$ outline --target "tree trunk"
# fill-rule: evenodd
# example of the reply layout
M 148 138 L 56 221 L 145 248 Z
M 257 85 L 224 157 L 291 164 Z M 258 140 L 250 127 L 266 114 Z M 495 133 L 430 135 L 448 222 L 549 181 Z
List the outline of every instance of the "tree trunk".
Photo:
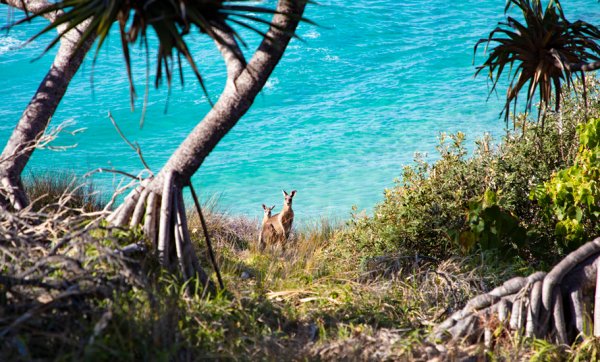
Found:
M 236 52 L 231 50 L 237 48 L 223 49 L 223 45 L 218 44 L 228 68 L 228 77 L 226 86 L 218 101 L 201 122 L 191 132 L 169 159 L 158 175 L 148 187 L 157 194 L 162 191 L 165 175 L 172 171 L 176 174 L 177 182 L 182 185 L 189 183 L 191 177 L 198 169 L 208 155 L 222 138 L 234 127 L 237 122 L 249 109 L 257 95 L 261 90 L 282 56 L 296 28 L 304 10 L 306 4 L 305 0 L 280 0 L 277 7 L 277 13 L 272 20 L 273 24 L 249 63 L 244 65 Z M 228 39 L 224 33 L 223 38 Z M 230 42 L 234 41 L 232 36 Z
M 248 110 L 282 56 L 300 20 L 306 5 L 306 0 L 279 0 L 276 11 L 269 30 L 248 64 L 246 64 L 233 33 L 223 24 L 212 29 L 218 39 L 216 43 L 227 66 L 227 83 L 218 101 L 199 124 L 192 131 L 173 154 L 157 176 L 133 190 L 120 207 L 114 211 L 108 220 L 115 226 L 143 226 L 144 233 L 151 244 L 155 245 L 162 266 L 169 270 L 175 261 L 170 255 L 177 255 L 177 260 L 181 274 L 186 280 L 196 276 L 208 290 L 214 290 L 214 285 L 201 267 L 188 233 L 185 209 L 183 203 L 182 188 L 189 185 L 192 176 L 221 139 L 234 127 L 237 122 Z M 204 222 L 202 222 L 207 245 L 221 288 L 222 283 Z M 135 217 L 135 210 L 146 205 L 145 220 Z M 199 215 L 202 221 L 200 206 L 195 197 L 195 193 L 191 187 Z M 184 258 L 185 251 L 190 251 L 191 258 Z M 160 214 L 160 221 L 154 215 Z
M 50 69 L 23 113 L 18 123 L 0 156 L 0 173 L 1 187 L 5 194 L 4 203 L 10 203 L 16 210 L 27 206 L 28 202 L 21 180 L 21 175 L 36 147 L 36 143 L 43 134 L 67 89 L 68 85 L 82 63 L 93 42 L 93 38 L 76 48 L 76 44 L 80 41 L 80 36 L 89 22 L 70 31 L 61 38 L 60 46 Z M 27 1 L 26 7 L 29 12 L 38 12 L 50 4 L 43 0 Z M 4 4 L 23 10 L 25 2 L 18 0 L 1 0 Z M 55 15 L 49 14 L 46 17 L 51 21 L 55 20 Z M 56 29 L 60 32 L 64 30 L 64 25 Z

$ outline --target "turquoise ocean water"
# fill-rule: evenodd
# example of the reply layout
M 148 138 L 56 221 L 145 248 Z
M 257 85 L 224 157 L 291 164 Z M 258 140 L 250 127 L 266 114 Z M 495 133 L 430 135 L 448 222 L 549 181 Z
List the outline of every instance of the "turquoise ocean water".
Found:
M 504 0 L 362 1 L 324 0 L 307 8 L 306 16 L 321 26 L 302 24 L 298 31 L 304 42 L 295 40 L 249 112 L 218 146 L 195 175 L 194 182 L 204 199 L 218 194 L 220 208 L 230 213 L 260 217 L 262 203 L 282 205 L 281 189 L 298 189 L 294 205 L 297 217 L 306 220 L 321 216 L 347 218 L 353 204 L 368 211 L 381 199 L 383 192 L 412 160 L 415 152 L 433 154 L 439 132 L 466 132 L 469 143 L 487 131 L 499 138 L 505 125 L 498 117 L 502 100 L 494 96 L 486 103 L 488 85 L 484 77 L 473 78 L 473 45 L 503 19 Z M 73 135 L 63 134 L 55 144 L 78 146 L 63 152 L 37 150 L 27 170 L 28 175 L 49 170 L 64 170 L 82 174 L 99 167 L 113 168 L 133 173 L 141 171 L 139 159 L 118 136 L 107 117 L 110 110 L 126 135 L 139 143 L 150 166 L 156 171 L 210 107 L 199 86 L 188 71 L 184 88 L 175 82 L 167 103 L 168 88 L 151 89 L 145 125 L 141 130 L 139 124 L 145 80 L 144 54 L 139 50 L 134 57 L 134 72 L 139 96 L 135 111 L 130 110 L 127 82 L 117 36 L 112 36 L 106 49 L 100 53 L 93 72 L 93 92 L 91 84 L 92 62 L 88 59 L 73 81 L 51 124 L 72 121 L 71 129 L 84 128 L 83 132 Z M 53 52 L 34 62 L 50 38 L 42 38 L 24 47 L 19 46 L 45 24 L 41 20 L 0 34 L 0 141 L 3 145 L 52 61 Z M 224 65 L 211 42 L 198 35 L 191 49 L 206 79 L 211 97 L 216 99 L 223 86 Z M 600 6 L 596 0 L 564 0 L 563 5 L 568 18 L 600 23 Z M 93 181 L 106 192 L 118 186 L 119 177 L 100 174 Z M 251 50 L 259 43 L 255 36 L 247 34 Z M 7 7 L 1 6 L 0 15 L 8 19 Z

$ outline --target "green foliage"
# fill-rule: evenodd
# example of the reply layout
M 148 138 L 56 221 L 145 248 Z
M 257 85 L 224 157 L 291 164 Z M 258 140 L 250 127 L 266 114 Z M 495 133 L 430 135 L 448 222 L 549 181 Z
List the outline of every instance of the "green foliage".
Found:
M 579 343 L 576 342 L 572 347 L 570 353 L 569 360 L 576 362 L 592 361 L 596 361 L 600 360 L 600 338 L 589 335 L 584 336 L 584 340 Z
M 37 312 L 24 326 L 14 325 L 5 339 L 0 340 L 0 360 L 36 359 L 115 360 L 195 360 L 199 358 L 223 359 L 276 360 L 319 358 L 321 350 L 342 340 L 363 337 L 367 341 L 382 328 L 405 328 L 411 330 L 410 342 L 418 342 L 426 327 L 450 305 L 452 308 L 511 275 L 513 270 L 482 267 L 478 258 L 446 261 L 437 266 L 423 265 L 404 271 L 401 278 L 381 278 L 362 273 L 359 268 L 360 250 L 340 250 L 334 242 L 341 229 L 323 220 L 297 231 L 294 239 L 284 250 L 276 247 L 262 251 L 255 247 L 257 235 L 247 233 L 248 229 L 256 230 L 256 221 L 207 215 L 212 224 L 221 223 L 222 228 L 215 228 L 215 245 L 227 291 L 212 297 L 205 296 L 197 280 L 190 281 L 193 294 L 186 294 L 184 284 L 178 275 L 161 270 L 153 253 L 123 257 L 113 252 L 118 246 L 142 241 L 139 231 L 112 230 L 105 224 L 84 234 L 86 241 L 77 245 L 63 244 L 71 261 L 77 255 L 77 269 L 84 286 L 94 281 L 103 293 L 84 293 L 68 304 L 42 304 L 49 296 L 44 288 L 23 288 L 32 297 L 23 310 L 10 309 L 10 303 L 0 304 L 1 331 L 31 308 Z M 36 263 L 35 254 L 53 245 L 41 244 L 30 257 L 14 258 L 26 267 Z M 61 279 L 70 277 L 64 266 L 57 264 L 51 276 L 58 286 Z M 401 353 L 411 353 L 406 339 Z M 195 243 L 201 242 L 201 236 L 192 233 Z M 74 226 L 59 221 L 50 225 Z M 348 346 L 340 355 L 353 352 Z M 16 247 L 10 245 L 9 251 L 14 255 Z M 11 275 L 8 268 L 2 273 Z
M 467 218 L 468 230 L 459 233 L 455 233 L 455 241 L 461 247 L 464 252 L 469 252 L 478 244 L 482 250 L 499 250 L 505 255 L 514 255 L 518 249 L 526 245 L 527 235 L 525 228 L 520 225 L 520 220 L 513 214 L 507 211 L 503 206 L 502 198 L 500 198 L 501 190 L 497 193 L 487 189 L 482 196 L 473 200 L 468 203 L 469 210 L 467 214 Z
M 422 156 L 416 158 L 414 165 L 405 167 L 394 188 L 385 190 L 383 202 L 376 206 L 372 216 L 355 212 L 347 230 L 339 234 L 337 243 L 342 247 L 359 248 L 364 257 L 392 253 L 408 255 L 420 254 L 442 259 L 452 255 L 481 250 L 497 250 L 499 256 L 517 256 L 528 262 L 552 263 L 566 251 L 564 243 L 557 243 L 554 233 L 555 224 L 548 219 L 536 200 L 529 198 L 532 188 L 550 179 L 555 172 L 573 164 L 578 150 L 577 126 L 592 117 L 600 117 L 600 111 L 597 81 L 591 77 L 588 81 L 588 109 L 582 106 L 582 84 L 576 84 L 576 92 L 563 94 L 564 101 L 560 113 L 548 112 L 544 127 L 522 115 L 515 120 L 516 129 L 507 133 L 500 144 L 494 145 L 489 136 L 477 141 L 471 156 L 465 145 L 465 135 L 461 133 L 454 135 L 441 134 L 437 160 L 427 162 Z
M 599 186 L 600 178 L 600 119 L 596 118 L 578 126 L 578 130 L 580 142 L 579 149 L 573 165 L 556 173 L 550 180 L 537 186 L 532 193 L 532 198 L 538 200 L 547 218 L 556 223 L 555 232 L 564 242 L 566 247 L 573 249 L 581 245 L 600 230 L 597 223 L 600 212 L 600 190 Z
M 438 148 L 441 158 L 433 164 L 429 164 L 421 157 L 417 157 L 415 166 L 408 166 L 404 168 L 401 180 L 397 180 L 397 186 L 391 189 L 385 189 L 384 202 L 376 207 L 373 217 L 356 214 L 350 222 L 350 228 L 343 236 L 348 239 L 345 243 L 356 246 L 370 254 L 384 254 L 401 250 L 413 253 L 417 252 L 432 256 L 443 257 L 448 255 L 448 230 L 459 229 L 464 225 L 465 200 L 469 200 L 478 194 L 480 175 L 484 170 L 479 168 L 470 173 L 472 161 L 466 158 L 467 151 L 464 145 L 464 133 L 453 135 L 441 134 Z

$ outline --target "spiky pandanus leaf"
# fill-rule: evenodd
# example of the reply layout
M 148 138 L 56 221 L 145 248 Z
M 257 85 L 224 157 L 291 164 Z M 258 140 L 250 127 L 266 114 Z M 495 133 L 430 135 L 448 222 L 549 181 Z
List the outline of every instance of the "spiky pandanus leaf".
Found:
M 583 21 L 570 22 L 566 19 L 559 0 L 550 0 L 544 10 L 540 0 L 508 0 L 505 9 L 506 13 L 513 6 L 519 9 L 524 17 L 522 21 L 509 16 L 494 29 L 487 38 L 479 40 L 474 47 L 475 54 L 480 45 L 486 43 L 486 52 L 489 47 L 493 47 L 483 65 L 477 67 L 476 76 L 486 69 L 492 84 L 490 95 L 494 92 L 504 71 L 508 68 L 509 85 L 507 91 L 505 104 L 501 113 L 507 122 L 510 116 L 511 106 L 514 114 L 520 93 L 526 89 L 526 99 L 525 110 L 530 111 L 537 92 L 543 108 L 549 105 L 554 94 L 556 100 L 555 109 L 560 107 L 561 90 L 564 83 L 570 87 L 577 71 L 583 72 L 582 64 L 600 60 L 600 47 L 597 42 L 600 38 L 600 29 Z
M 147 33 L 149 27 L 154 31 L 158 39 L 157 62 L 155 74 L 155 86 L 157 87 L 165 76 L 170 87 L 172 81 L 174 64 L 177 64 L 181 81 L 183 82 L 181 63 L 182 56 L 188 62 L 204 92 L 208 96 L 203 79 L 188 46 L 185 36 L 195 29 L 222 44 L 227 45 L 213 30 L 217 29 L 234 34 L 237 43 L 245 44 L 241 37 L 229 24 L 235 24 L 264 36 L 266 35 L 256 26 L 261 24 L 274 25 L 261 18 L 261 14 L 273 15 L 277 11 L 263 6 L 248 4 L 248 0 L 62 0 L 35 14 L 27 13 L 25 17 L 12 25 L 16 25 L 48 13 L 57 13 L 56 19 L 34 36 L 32 40 L 54 29 L 61 27 L 57 36 L 49 43 L 44 52 L 51 48 L 70 30 L 91 18 L 91 23 L 81 38 L 79 46 L 93 36 L 97 37 L 95 60 L 113 24 L 118 23 L 121 42 L 129 82 L 132 108 L 135 94 L 131 68 L 130 45 L 139 41 L 148 51 Z M 245 62 L 242 52 L 236 51 L 241 60 Z

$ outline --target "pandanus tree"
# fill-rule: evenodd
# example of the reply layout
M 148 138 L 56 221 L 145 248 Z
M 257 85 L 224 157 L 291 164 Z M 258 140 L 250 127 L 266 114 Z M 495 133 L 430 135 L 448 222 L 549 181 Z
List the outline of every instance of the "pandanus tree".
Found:
M 527 336 L 552 339 L 560 343 L 570 343 L 586 331 L 586 313 L 593 312 L 593 334 L 600 337 L 600 237 L 585 244 L 568 255 L 549 272 L 538 272 L 526 277 L 517 277 L 492 290 L 469 301 L 464 308 L 456 312 L 434 329 L 433 336 L 437 339 L 465 340 L 471 343 L 482 341 L 493 344 L 493 332 L 500 324 L 509 330 L 518 331 Z M 554 97 L 555 109 L 559 109 L 563 83 L 570 87 L 577 72 L 585 80 L 585 72 L 600 68 L 600 48 L 596 42 L 600 37 L 600 29 L 583 21 L 568 22 L 558 0 L 550 0 L 544 10 L 539 0 L 511 0 L 507 3 L 506 12 L 513 4 L 523 13 L 524 23 L 510 17 L 490 33 L 489 38 L 480 40 L 477 45 L 485 42 L 493 47 L 483 65 L 478 67 L 477 74 L 488 69 L 494 91 L 505 68 L 510 70 L 510 83 L 503 112 L 508 121 L 511 106 L 516 104 L 519 94 L 525 91 L 526 108 L 530 109 L 537 94 L 542 108 L 549 106 Z
M 286 12 L 250 4 L 245 0 L 169 1 L 135 1 L 115 0 L 105 1 L 83 0 L 69 0 L 54 2 L 43 0 L 0 0 L 4 4 L 24 11 L 27 16 L 7 28 L 43 16 L 51 23 L 31 39 L 55 29 L 59 32 L 44 51 L 61 42 L 54 63 L 25 110 L 4 149 L 0 158 L 0 203 L 20 209 L 29 203 L 21 181 L 21 174 L 34 151 L 36 143 L 42 135 L 66 91 L 69 84 L 95 40 L 98 39 L 97 51 L 101 48 L 113 24 L 118 23 L 121 40 L 130 86 L 133 107 L 134 91 L 131 68 L 129 45 L 138 41 L 148 49 L 147 30 L 152 28 L 158 37 L 156 79 L 156 87 L 165 77 L 170 86 L 174 71 L 173 60 L 176 55 L 182 82 L 181 63 L 182 57 L 186 59 L 206 94 L 202 78 L 184 37 L 193 31 L 198 30 L 214 39 L 228 65 L 228 74 L 240 64 L 245 67 L 246 61 L 238 43 L 246 44 L 229 23 L 257 32 L 266 39 L 274 35 L 273 44 L 290 35 L 297 26 L 267 21 L 260 15 L 275 15 L 292 18 L 296 25 L 303 11 L 306 0 L 289 0 L 277 7 Z M 262 32 L 255 24 L 266 24 L 277 31 Z M 270 50 L 263 46 L 256 55 Z M 274 54 L 277 60 L 281 57 Z
M 475 53 L 481 44 L 486 44 L 485 49 L 491 48 L 485 62 L 477 68 L 476 75 L 487 72 L 492 84 L 490 94 L 494 93 L 502 75 L 508 72 L 509 85 L 507 90 L 505 104 L 502 111 L 507 122 L 511 114 L 511 104 L 514 115 L 519 95 L 525 92 L 525 109 L 529 112 L 538 94 L 540 102 L 540 110 L 550 105 L 554 95 L 556 111 L 560 108 L 561 92 L 564 85 L 570 86 L 575 76 L 580 75 L 585 83 L 585 72 L 600 69 L 600 47 L 596 41 L 600 39 L 600 29 L 582 20 L 572 22 L 567 20 L 559 0 L 550 0 L 544 9 L 540 0 L 508 0 L 504 12 L 514 7 L 520 10 L 523 16 L 523 21 L 507 15 L 506 21 L 502 22 L 485 38 L 478 41 L 475 47 Z
M 302 17 L 307 0 L 279 0 L 275 9 L 248 4 L 246 0 L 207 0 L 203 1 L 161 0 L 134 1 L 120 0 L 99 1 L 95 0 L 63 0 L 32 13 L 31 17 L 57 14 L 49 26 L 42 30 L 41 34 L 58 27 L 59 35 L 52 41 L 51 46 L 73 29 L 82 29 L 74 50 L 85 52 L 95 38 L 100 49 L 113 23 L 118 25 L 132 97 L 134 93 L 129 46 L 139 41 L 148 49 L 147 29 L 153 29 L 158 39 L 156 78 L 157 86 L 164 77 L 170 85 L 175 70 L 173 64 L 178 64 L 181 73 L 181 59 L 185 58 L 204 89 L 204 83 L 185 39 L 195 30 L 212 38 L 225 63 L 227 75 L 225 86 L 218 100 L 171 156 L 159 173 L 140 182 L 108 219 L 116 226 L 143 226 L 144 233 L 157 251 L 161 264 L 170 270 L 177 264 L 185 280 L 197 275 L 205 285 L 210 282 L 202 268 L 192 246 L 187 226 L 183 188 L 191 185 L 191 178 L 217 144 L 248 110 L 281 58 Z M 234 24 L 261 34 L 263 40 L 248 61 L 242 51 L 243 40 L 231 25 Z M 255 24 L 265 24 L 268 29 L 265 33 Z M 271 20 L 265 20 L 263 15 L 272 16 Z M 191 189 L 195 200 L 195 192 Z

